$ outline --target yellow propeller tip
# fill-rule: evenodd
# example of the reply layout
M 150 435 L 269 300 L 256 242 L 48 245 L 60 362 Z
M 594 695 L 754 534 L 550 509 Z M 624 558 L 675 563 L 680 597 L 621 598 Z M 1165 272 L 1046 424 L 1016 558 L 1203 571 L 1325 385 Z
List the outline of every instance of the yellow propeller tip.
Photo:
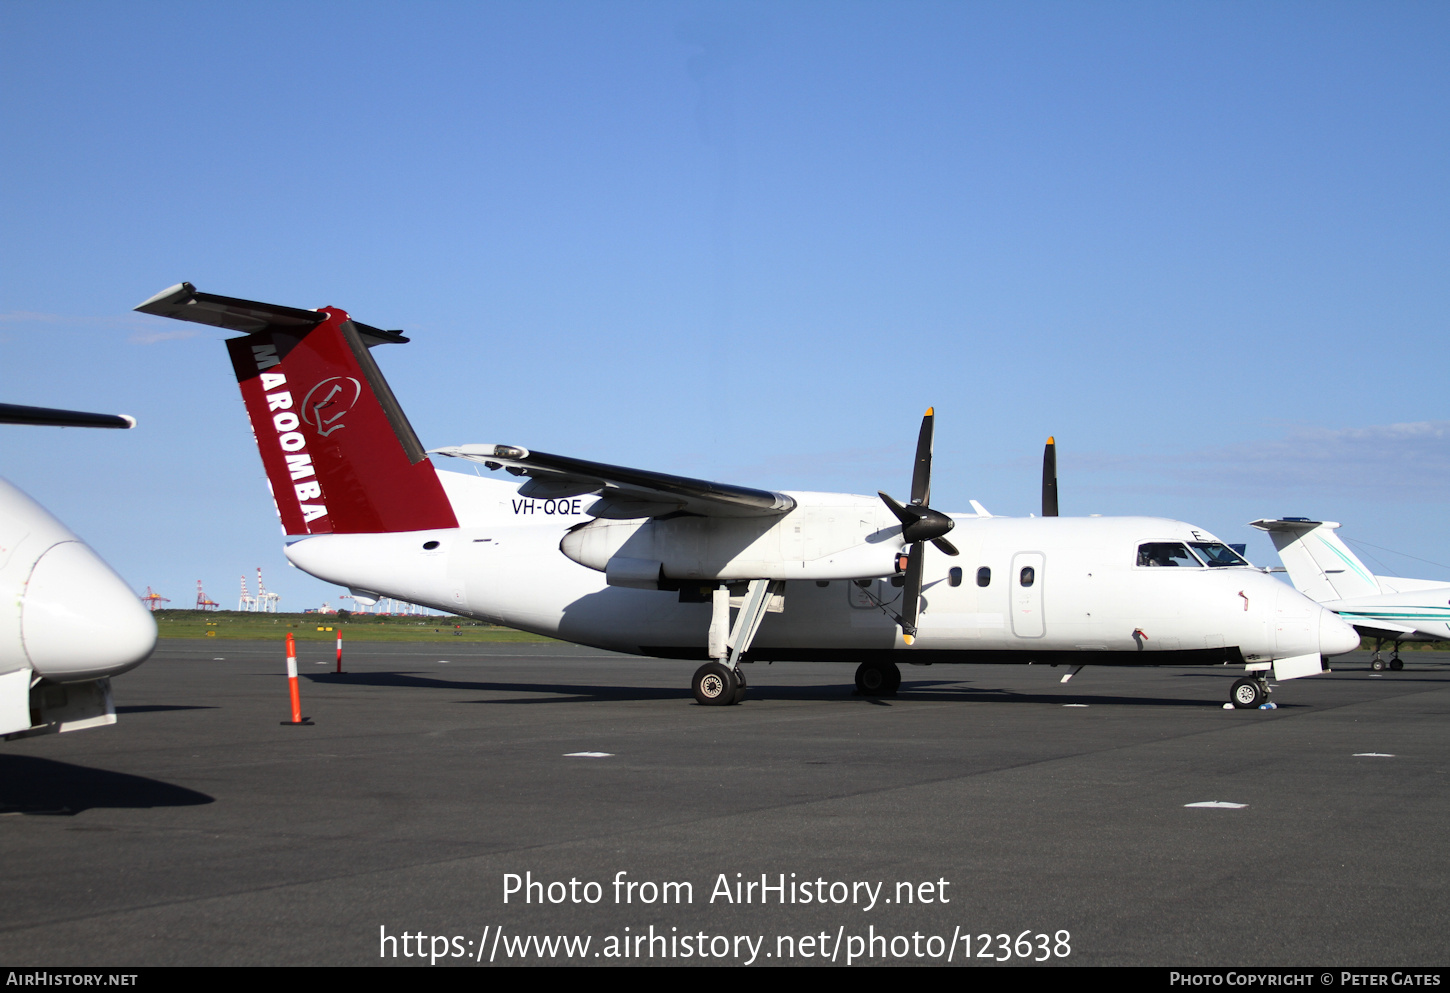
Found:
M 913 644 L 915 638 L 911 635 L 905 635 L 904 633 L 903 637 L 904 643 L 909 646 Z
M 1047 440 L 1047 445 L 1055 445 L 1055 441 L 1054 437 L 1050 436 Z
M 934 416 L 934 407 L 929 407 L 926 411 L 924 416 Z

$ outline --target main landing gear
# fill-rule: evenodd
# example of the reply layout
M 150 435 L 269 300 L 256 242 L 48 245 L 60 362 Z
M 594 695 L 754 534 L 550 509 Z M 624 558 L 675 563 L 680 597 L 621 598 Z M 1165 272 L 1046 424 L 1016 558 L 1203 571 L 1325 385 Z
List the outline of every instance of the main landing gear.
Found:
M 692 680 L 692 690 L 697 703 L 704 705 L 724 706 L 740 702 L 744 697 L 747 684 L 743 672 L 718 662 L 711 662 L 699 667 Z
M 772 601 L 780 601 L 784 592 L 784 582 L 761 579 L 750 581 L 733 624 L 730 623 L 730 592 L 725 585 L 718 586 L 712 593 L 712 613 L 708 639 L 710 657 L 715 660 L 699 667 L 692 680 L 692 689 L 697 703 L 702 705 L 725 706 L 741 702 L 745 698 L 746 680 L 739 667 L 755 636 L 766 611 L 783 609 L 783 602 L 772 607 Z
M 871 661 L 862 663 L 856 671 L 855 682 L 859 695 L 874 697 L 895 695 L 901 683 L 901 672 L 894 662 Z
M 1375 649 L 1370 664 L 1372 670 L 1378 672 L 1383 671 L 1387 668 L 1393 671 L 1402 671 L 1403 663 L 1399 655 L 1400 641 L 1395 641 L 1390 660 L 1386 663 L 1380 656 L 1381 639 L 1377 639 Z
M 1247 677 L 1237 680 L 1232 686 L 1229 696 L 1233 707 L 1237 709 L 1257 709 L 1268 700 L 1269 690 L 1267 680 L 1262 678 Z

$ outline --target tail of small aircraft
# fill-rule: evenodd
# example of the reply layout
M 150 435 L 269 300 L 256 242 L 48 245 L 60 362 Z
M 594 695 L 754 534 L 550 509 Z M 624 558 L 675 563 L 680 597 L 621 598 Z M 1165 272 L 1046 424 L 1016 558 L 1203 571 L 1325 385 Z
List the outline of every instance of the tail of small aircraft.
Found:
M 351 321 L 347 313 L 332 307 L 309 311 L 200 293 L 184 282 L 142 303 L 136 310 L 246 332 L 226 342 L 285 534 L 293 535 L 394 532 L 457 527 L 455 514 L 435 471 L 368 349 L 381 343 L 407 343 L 407 337 Z
M 1252 526 L 1268 532 L 1295 587 L 1311 599 L 1320 602 L 1381 594 L 1381 588 L 1373 574 L 1334 532 L 1341 524 L 1290 518 L 1277 520 L 1260 520 L 1252 522 Z

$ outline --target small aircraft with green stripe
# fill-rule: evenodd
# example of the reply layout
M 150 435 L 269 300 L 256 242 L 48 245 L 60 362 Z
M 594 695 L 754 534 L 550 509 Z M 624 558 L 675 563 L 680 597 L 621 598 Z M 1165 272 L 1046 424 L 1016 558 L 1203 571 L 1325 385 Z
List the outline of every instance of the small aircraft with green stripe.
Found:
M 1253 521 L 1250 525 L 1267 532 L 1273 541 L 1293 585 L 1297 590 L 1349 621 L 1362 635 L 1377 639 L 1370 666 L 1377 671 L 1403 669 L 1398 649 L 1402 642 L 1450 640 L 1450 585 L 1443 581 L 1375 576 L 1335 533 L 1341 524 L 1298 518 Z M 1388 663 L 1380 657 L 1380 646 L 1387 640 L 1395 644 Z

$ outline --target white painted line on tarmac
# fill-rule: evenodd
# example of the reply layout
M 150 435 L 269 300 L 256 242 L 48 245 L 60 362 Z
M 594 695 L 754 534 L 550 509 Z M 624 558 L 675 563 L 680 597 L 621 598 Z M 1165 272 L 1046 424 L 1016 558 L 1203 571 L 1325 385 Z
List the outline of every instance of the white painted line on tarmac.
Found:
M 1369 752 L 1365 753 L 1354 753 L 1352 757 L 1396 757 L 1391 753 L 1384 753 Z
M 1247 807 L 1247 804 L 1236 803 L 1224 801 L 1202 801 L 1183 805 L 1188 808 L 1241 809 Z
M 1078 703 L 1071 703 L 1063 705 L 1065 707 L 1081 708 L 1085 708 L 1089 706 L 1089 705 Z
M 613 757 L 614 753 L 594 751 L 581 751 L 583 752 L 565 753 L 563 757 L 603 758 L 606 757 Z

